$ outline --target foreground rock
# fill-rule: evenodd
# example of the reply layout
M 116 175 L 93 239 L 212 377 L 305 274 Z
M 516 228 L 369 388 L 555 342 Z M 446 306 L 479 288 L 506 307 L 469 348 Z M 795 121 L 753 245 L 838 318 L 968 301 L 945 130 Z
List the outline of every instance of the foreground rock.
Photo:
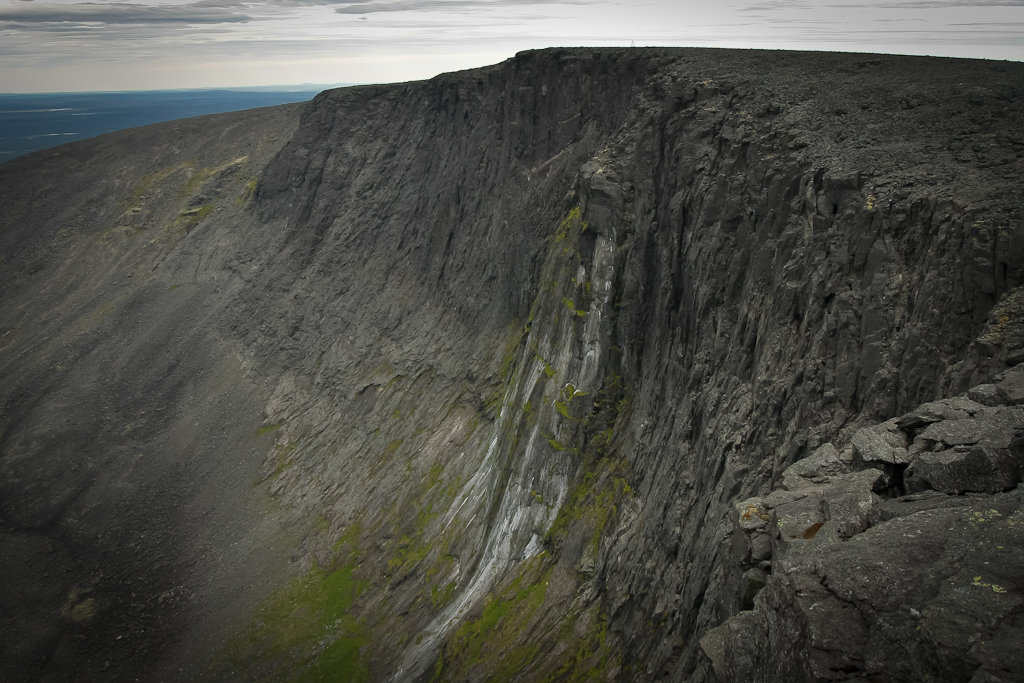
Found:
M 1002 374 L 995 383 L 973 388 L 967 395 L 928 403 L 897 419 L 858 431 L 843 452 L 828 444 L 784 471 L 781 486 L 766 497 L 743 502 L 738 506 L 737 531 L 746 541 L 753 608 L 736 615 L 701 638 L 701 645 L 720 680 L 930 680 L 987 682 L 1024 680 L 1024 550 L 1024 409 L 1014 395 L 1024 369 L 1020 365 Z

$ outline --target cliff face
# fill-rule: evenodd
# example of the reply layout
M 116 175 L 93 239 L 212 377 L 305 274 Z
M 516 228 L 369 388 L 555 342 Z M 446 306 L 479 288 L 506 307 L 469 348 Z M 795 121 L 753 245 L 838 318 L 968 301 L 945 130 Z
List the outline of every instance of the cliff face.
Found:
M 504 64 L 416 83 L 329 90 L 308 104 L 159 125 L 72 145 L 0 166 L 2 233 L 0 501 L 4 552 L 5 675 L 25 678 L 74 671 L 190 678 L 338 676 L 477 680 L 484 676 L 701 679 L 770 670 L 727 668 L 721 653 L 739 649 L 729 633 L 761 652 L 779 633 L 725 620 L 754 607 L 752 586 L 768 585 L 758 604 L 789 605 L 787 628 L 810 634 L 789 574 L 812 565 L 783 561 L 786 534 L 743 527 L 744 500 L 769 519 L 776 508 L 758 501 L 784 483 L 788 466 L 930 400 L 961 393 L 1021 359 L 1016 286 L 1024 279 L 1022 68 L 1015 64 L 876 56 L 686 50 L 556 50 L 522 54 Z M 801 677 L 886 675 L 885 656 L 820 664 L 821 637 L 807 637 L 778 652 Z M 907 460 L 864 465 L 890 477 L 872 495 L 902 496 L 907 465 L 915 488 L 957 500 L 930 459 L 914 464 Z M 998 481 L 978 495 L 997 496 L 1010 519 L 1021 468 L 1017 450 L 1004 443 Z M 950 676 L 1011 675 L 1014 664 L 952 647 Z M 819 506 L 817 553 L 832 553 L 829 508 Z M 997 598 L 1019 602 L 1021 585 L 1002 577 Z M 871 515 L 862 532 L 882 536 L 892 515 Z M 991 631 L 1006 639 L 1020 631 L 1009 617 Z M 1018 425 L 1009 418 L 997 429 L 1013 443 Z M 855 564 L 863 539 L 841 546 Z

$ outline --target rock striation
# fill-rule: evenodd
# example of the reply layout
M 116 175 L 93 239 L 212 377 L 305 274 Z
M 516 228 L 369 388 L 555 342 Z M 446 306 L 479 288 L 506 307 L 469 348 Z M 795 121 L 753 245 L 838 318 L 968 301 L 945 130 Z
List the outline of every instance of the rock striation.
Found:
M 0 166 L 0 552 L 0 673 L 6 681 L 48 678 L 446 680 L 516 679 L 691 680 L 933 679 L 991 681 L 1020 677 L 1020 433 L 1024 350 L 1024 70 L 1020 64 L 871 55 L 679 49 L 562 49 L 522 53 L 504 63 L 420 82 L 328 90 L 309 103 L 161 124 L 48 150 Z

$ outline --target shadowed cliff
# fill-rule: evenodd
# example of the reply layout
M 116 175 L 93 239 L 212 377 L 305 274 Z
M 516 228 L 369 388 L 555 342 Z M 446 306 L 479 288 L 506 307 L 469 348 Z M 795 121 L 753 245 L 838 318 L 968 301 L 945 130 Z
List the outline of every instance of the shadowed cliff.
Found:
M 904 515 L 904 497 L 936 494 L 944 510 L 969 504 L 1017 520 L 1022 461 L 1012 377 L 968 411 L 902 422 L 919 404 L 964 393 L 1024 359 L 1019 285 L 1024 279 L 1022 67 L 1018 64 L 869 55 L 707 50 L 585 50 L 525 52 L 502 64 L 419 82 L 326 91 L 310 103 L 154 125 L 63 147 L 0 165 L 0 525 L 4 679 L 60 677 L 191 679 L 696 679 L 745 676 L 1014 680 L 1021 663 L 959 644 L 977 631 L 965 602 L 943 601 L 951 631 L 896 629 L 905 649 L 942 653 L 910 667 L 866 635 L 855 647 L 829 645 L 854 622 L 870 634 L 911 608 L 905 593 L 868 605 L 854 577 L 832 591 L 852 606 L 829 622 L 797 598 L 810 582 L 830 586 L 819 559 L 842 551 L 853 568 Z M 934 591 L 982 588 L 1002 616 L 977 638 L 1010 642 L 1021 634 L 1019 571 Z M 998 437 L 935 435 L 927 425 L 967 417 L 993 424 Z M 1019 549 L 1011 525 L 991 531 L 993 543 Z M 940 552 L 911 571 L 943 577 Z M 730 661 L 740 642 L 766 658 Z M 1019 551 L 985 561 L 1020 568 Z

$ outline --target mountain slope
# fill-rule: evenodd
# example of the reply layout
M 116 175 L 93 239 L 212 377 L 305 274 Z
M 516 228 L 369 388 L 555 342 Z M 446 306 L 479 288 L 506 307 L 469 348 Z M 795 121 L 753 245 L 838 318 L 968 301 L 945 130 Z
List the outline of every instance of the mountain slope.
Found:
M 503 64 L 414 83 L 329 90 L 305 105 L 188 120 L 106 136 L 0 165 L 2 232 L 0 508 L 3 523 L 6 678 L 85 673 L 167 678 L 330 677 L 478 679 L 496 677 L 705 678 L 712 673 L 697 640 L 750 603 L 746 537 L 735 529 L 735 503 L 774 489 L 786 468 L 828 442 L 843 443 L 864 427 L 968 388 L 1018 360 L 1014 289 L 1023 280 L 1021 66 L 1012 64 L 881 56 L 708 50 L 553 50 L 522 54 Z

